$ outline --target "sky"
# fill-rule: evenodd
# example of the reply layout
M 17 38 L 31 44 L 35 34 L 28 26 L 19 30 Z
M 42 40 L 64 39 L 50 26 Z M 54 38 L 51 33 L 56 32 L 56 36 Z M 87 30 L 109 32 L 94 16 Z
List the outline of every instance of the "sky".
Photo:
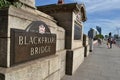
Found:
M 110 31 L 113 34 L 111 35 L 117 34 L 119 33 L 120 35 L 120 0 L 65 0 L 63 1 L 67 4 L 68 3 L 75 3 L 73 2 L 81 3 L 85 4 L 85 5 L 87 20 L 88 21 L 84 22 L 84 33 L 87 34 L 90 28 L 96 28 L 96 26 L 97 26 L 101 27 L 102 31 L 103 36 L 104 35 L 108 35 Z M 39 6 L 51 4 L 56 4 L 58 0 L 36 0 L 36 6 Z

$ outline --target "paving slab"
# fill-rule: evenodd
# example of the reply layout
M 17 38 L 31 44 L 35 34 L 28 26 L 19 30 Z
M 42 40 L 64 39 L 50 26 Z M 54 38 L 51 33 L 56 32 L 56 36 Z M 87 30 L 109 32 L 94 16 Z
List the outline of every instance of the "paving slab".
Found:
M 112 49 L 108 49 L 105 43 L 103 43 L 103 44 L 99 46 L 96 44 L 94 47 L 94 49 L 87 58 L 85 58 L 84 62 L 80 65 L 76 72 L 71 76 L 67 75 L 66 75 L 60 80 L 120 80 L 120 48 L 115 45 L 113 45 Z

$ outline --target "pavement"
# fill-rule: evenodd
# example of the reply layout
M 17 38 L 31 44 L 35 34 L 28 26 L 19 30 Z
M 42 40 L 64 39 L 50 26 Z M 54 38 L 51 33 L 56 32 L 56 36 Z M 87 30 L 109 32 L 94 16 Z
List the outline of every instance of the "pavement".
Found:
M 108 49 L 105 43 L 103 43 L 103 44 L 99 46 L 96 44 L 94 47 L 93 53 L 92 51 L 89 56 L 85 58 L 84 62 L 83 62 L 77 70 L 72 76 L 66 75 L 60 80 L 120 80 L 120 48 L 114 45 L 113 45 L 112 49 Z

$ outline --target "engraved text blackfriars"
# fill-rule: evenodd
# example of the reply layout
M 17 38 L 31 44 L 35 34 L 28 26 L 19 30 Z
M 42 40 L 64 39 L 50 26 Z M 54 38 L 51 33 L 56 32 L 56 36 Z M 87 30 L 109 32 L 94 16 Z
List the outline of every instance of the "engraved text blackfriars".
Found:
M 18 43 L 19 46 L 25 45 L 29 46 L 30 45 L 38 45 L 45 44 L 42 46 L 32 46 L 30 50 L 30 54 L 31 56 L 34 55 L 39 54 L 46 53 L 51 51 L 51 46 L 49 45 L 45 45 L 47 44 L 51 44 L 52 46 L 53 42 L 54 44 L 56 40 L 55 37 L 42 37 L 34 36 L 36 37 L 31 36 L 27 37 L 29 36 L 18 36 L 19 39 L 17 40 L 19 40 Z

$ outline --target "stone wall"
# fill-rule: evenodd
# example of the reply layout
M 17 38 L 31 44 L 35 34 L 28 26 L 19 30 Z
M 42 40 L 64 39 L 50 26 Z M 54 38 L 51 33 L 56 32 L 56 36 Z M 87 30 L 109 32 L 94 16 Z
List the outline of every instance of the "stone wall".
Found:
M 84 52 L 84 57 L 87 57 L 88 56 L 90 51 L 89 40 L 88 35 L 87 37 L 84 33 L 83 40 Z
M 65 29 L 65 47 L 66 49 L 70 49 L 71 47 L 71 41 L 72 37 L 71 39 L 72 33 L 72 14 L 68 12 L 59 12 L 55 13 L 50 13 L 50 15 L 54 17 L 56 21 L 57 19 L 58 23 L 56 23 Z M 61 16 L 61 14 L 62 14 L 62 15 Z
M 33 0 L 18 0 L 21 2 L 31 7 L 35 8 L 35 1 Z
M 87 53 L 86 57 L 89 55 L 90 51 L 89 40 L 88 35 L 86 38 L 86 46 L 87 50 L 86 50 L 87 52 L 86 55 Z
M 57 53 L 55 53 L 59 56 L 60 62 L 60 77 L 62 78 L 65 74 L 65 68 L 66 60 L 66 56 L 65 43 L 65 33 L 64 29 L 60 28 L 59 26 L 57 30 L 57 36 L 58 34 L 57 38 L 57 42 L 56 49 Z
M 83 39 L 81 37 L 81 40 L 74 40 L 74 25 L 76 21 L 75 20 L 76 15 L 74 11 L 75 11 L 79 12 L 79 8 L 76 6 L 79 4 L 73 3 L 75 4 L 70 4 L 69 6 L 64 8 L 64 11 L 59 11 L 59 9 L 58 8 L 58 12 L 53 9 L 50 12 L 50 14 L 48 10 L 48 15 L 42 12 L 35 9 L 34 2 L 33 0 L 28 1 L 24 0 L 18 0 L 24 4 L 21 8 L 17 8 L 12 6 L 11 5 L 8 9 L 0 11 L 0 33 L 2 33 L 2 35 L 0 35 L 0 67 L 3 61 L 5 62 L 3 66 L 1 67 L 0 68 L 0 80 L 2 76 L 2 80 L 59 80 L 66 74 L 64 73 L 72 75 L 78 68 L 80 66 L 84 59 L 84 48 L 82 44 Z M 56 54 L 42 58 L 30 61 L 14 66 L 10 67 L 10 54 L 11 50 L 10 51 L 11 44 L 10 46 L 11 40 L 11 36 L 10 31 L 11 33 L 11 28 L 25 30 L 30 23 L 32 23 L 32 21 L 42 21 L 46 23 L 44 24 L 47 24 L 51 32 L 52 33 L 56 34 L 57 38 L 56 47 Z M 83 27 L 82 20 L 79 24 L 79 26 Z M 69 11 L 69 7 L 72 8 Z M 83 35 L 83 32 L 81 32 L 81 35 Z M 2 68 L 4 67 L 8 67 L 10 68 Z
M 74 74 L 74 73 L 78 68 L 84 60 L 84 54 L 83 39 L 83 33 L 82 28 L 83 28 L 82 24 L 83 24 L 81 20 L 81 22 L 77 22 L 76 20 L 76 16 L 75 12 L 72 12 L 72 33 L 71 40 L 72 38 L 71 45 L 71 51 L 68 50 L 67 53 L 67 59 L 66 63 L 67 61 L 66 67 L 67 65 L 66 70 L 66 74 L 70 75 Z M 74 33 L 75 29 L 74 31 L 75 27 L 75 25 L 74 27 L 75 23 L 79 25 L 80 28 L 81 26 L 81 39 L 77 40 L 74 40 L 74 36 L 75 34 Z
M 16 66 L 9 68 L 8 69 L 0 67 L 0 73 L 4 74 L 5 78 L 5 80 L 60 80 L 60 73 L 59 75 L 60 69 L 60 62 L 58 56 L 49 56 L 51 57 L 47 57 L 45 58 L 39 59 L 32 61 Z
M 90 50 L 90 48 L 88 44 L 87 46 L 87 56 L 89 56 Z
M 65 46 L 65 30 L 61 27 L 60 27 L 56 24 L 57 22 L 50 16 L 34 9 L 31 9 L 28 7 L 30 9 L 26 10 L 22 9 L 24 8 L 16 8 L 12 6 L 9 6 L 11 7 L 7 10 L 8 12 L 8 16 L 7 14 L 2 17 L 5 17 L 9 19 L 5 19 L 7 23 L 6 24 L 8 25 L 4 25 L 5 23 L 4 21 L 4 24 L 2 20 L 0 20 L 0 23 L 2 23 L 2 25 L 0 25 L 0 28 L 3 24 L 6 28 L 6 35 L 3 35 L 3 37 L 0 37 L 0 41 L 3 41 L 1 42 L 0 43 L 0 56 L 3 54 L 5 54 L 2 56 L 4 56 L 8 59 L 5 59 L 7 64 L 7 66 L 6 65 L 4 66 L 9 67 L 11 68 L 7 68 L 0 67 L 0 73 L 3 75 L 5 75 L 5 80 L 58 80 L 65 75 L 65 59 L 66 55 Z M 28 25 L 33 21 L 39 21 L 39 20 L 44 22 L 49 26 L 51 33 L 55 33 L 57 37 L 56 48 L 56 54 L 48 57 L 43 57 L 45 58 L 38 59 L 24 63 L 14 66 L 15 67 L 10 67 L 10 40 L 11 35 L 10 34 L 11 28 L 19 29 L 24 30 L 25 30 Z M 2 61 L 2 57 L 0 57 L 0 59 L 1 63 Z M 6 43 L 4 46 L 3 43 Z M 4 52 L 3 50 L 4 48 Z M 4 37 L 6 38 L 3 38 Z
M 66 74 L 71 75 L 75 74 L 74 73 L 78 68 L 84 60 L 84 47 L 80 47 L 82 48 L 75 48 L 77 49 L 67 51 L 66 56 Z
M 84 47 L 80 48 L 74 50 L 73 59 L 73 63 L 72 74 L 74 74 L 74 73 L 78 68 L 84 60 Z
M 84 28 L 82 20 L 81 22 L 76 21 L 76 15 L 74 11 L 73 13 L 73 17 L 72 20 L 73 18 L 72 23 L 72 27 L 73 25 L 72 30 L 72 47 L 71 48 L 73 49 L 83 47 L 83 43 L 82 45 L 83 41 L 83 26 Z M 75 36 L 74 32 L 74 28 L 75 30 L 74 26 L 76 23 L 80 26 L 78 27 L 81 27 L 82 31 L 81 29 L 82 33 L 81 31 L 81 39 L 77 40 L 74 40 L 74 34 Z

